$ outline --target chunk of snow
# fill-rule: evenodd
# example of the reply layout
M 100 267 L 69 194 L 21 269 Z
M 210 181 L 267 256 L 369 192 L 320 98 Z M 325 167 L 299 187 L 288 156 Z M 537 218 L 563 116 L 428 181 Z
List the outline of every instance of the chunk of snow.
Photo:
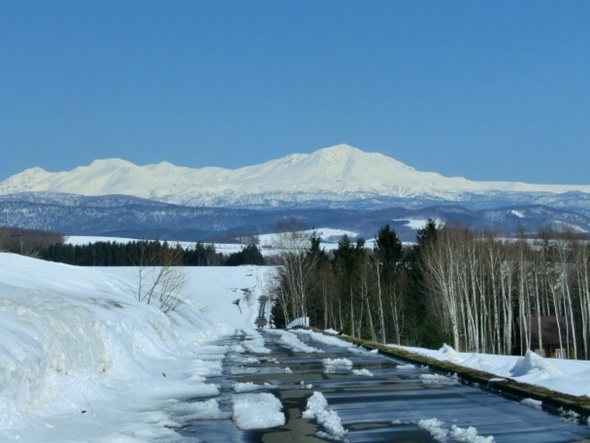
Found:
M 241 383 L 237 382 L 239 383 L 234 384 L 233 388 L 234 392 L 239 393 L 253 392 L 255 391 L 267 389 L 275 388 L 276 386 L 269 383 L 265 383 L 261 385 L 250 382 Z
M 458 378 L 457 373 L 450 377 L 444 375 L 433 373 L 425 373 L 418 375 L 420 379 L 427 383 L 446 384 L 453 384 L 458 383 Z
M 221 411 L 219 403 L 216 399 L 207 399 L 209 400 L 192 402 L 188 403 L 184 402 L 178 402 L 178 406 L 174 408 L 167 408 L 176 415 L 180 414 L 185 414 L 184 419 L 185 421 L 208 420 L 216 420 L 230 418 L 230 413 Z
M 463 428 L 453 424 L 450 429 L 445 428 L 445 423 L 437 418 L 419 420 L 418 425 L 429 432 L 434 439 L 440 442 L 447 442 L 449 436 L 455 441 L 463 443 L 492 443 L 495 441 L 493 436 L 484 437 L 479 435 L 477 429 L 471 426 L 466 428 Z
M 470 443 L 492 443 L 495 441 L 493 436 L 484 437 L 479 435 L 477 429 L 472 426 L 465 428 L 458 427 L 457 425 L 452 425 L 449 435 L 459 442 Z
M 418 421 L 418 426 L 424 429 L 430 433 L 432 437 L 440 442 L 446 442 L 446 438 L 449 431 L 443 427 L 445 423 L 435 418 L 431 419 L 422 419 Z
M 233 419 L 236 425 L 240 429 L 262 429 L 285 425 L 285 416 L 282 412 L 282 404 L 275 396 L 269 393 L 257 393 L 255 394 L 249 393 L 247 394 L 235 394 L 232 399 L 233 407 Z
M 542 401 L 530 398 L 526 398 L 520 401 L 521 404 L 537 409 L 541 410 L 542 408 L 543 403 Z
M 374 375 L 372 372 L 365 368 L 361 369 L 353 369 L 352 372 L 355 375 L 371 377 L 375 376 Z
M 349 372 L 352 368 L 352 361 L 346 358 L 326 358 L 321 361 L 324 366 L 324 372 L 328 374 L 335 372 Z
M 321 392 L 316 391 L 308 398 L 306 410 L 302 413 L 302 417 L 308 419 L 315 419 L 331 436 L 342 437 L 347 434 L 347 432 L 342 425 L 340 417 L 335 411 L 328 409 L 328 403 L 324 396 Z
M 269 333 L 280 335 L 279 342 L 292 350 L 296 352 L 317 353 L 323 353 L 324 351 L 314 347 L 307 345 L 300 340 L 297 335 L 289 331 L 273 330 L 269 330 Z
M 529 375 L 533 373 L 538 377 L 549 377 L 562 375 L 561 371 L 554 367 L 544 358 L 529 349 L 523 357 L 519 358 L 511 371 L 511 375 L 515 377 L 520 377 L 525 375 Z

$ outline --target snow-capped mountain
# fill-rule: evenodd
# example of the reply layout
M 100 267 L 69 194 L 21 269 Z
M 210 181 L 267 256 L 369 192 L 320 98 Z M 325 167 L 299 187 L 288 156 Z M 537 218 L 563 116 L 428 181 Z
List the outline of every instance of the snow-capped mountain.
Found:
M 39 168 L 28 169 L 0 183 L 0 225 L 55 231 L 70 235 L 95 235 L 143 238 L 147 236 L 173 240 L 188 240 L 218 238 L 241 233 L 273 233 L 277 222 L 294 216 L 307 226 L 346 229 L 368 238 L 374 236 L 380 227 L 389 224 L 396 229 L 402 239 L 412 241 L 415 237 L 415 220 L 434 219 L 481 229 L 498 229 L 507 232 L 523 229 L 532 233 L 544 226 L 564 227 L 580 233 L 590 232 L 590 186 L 535 185 L 513 182 L 476 182 L 457 177 L 449 178 L 433 172 L 421 172 L 379 153 L 368 153 L 346 145 L 339 145 L 307 154 L 294 154 L 261 164 L 233 170 L 209 167 L 198 169 L 175 166 L 169 163 L 141 166 L 119 159 L 98 160 L 87 166 L 77 167 L 71 171 L 51 173 Z
M 366 200 L 373 200 L 376 206 L 391 199 L 418 199 L 457 201 L 473 200 L 474 196 L 485 196 L 509 193 L 532 193 L 548 195 L 576 191 L 590 193 L 590 186 L 533 185 L 516 182 L 476 182 L 457 177 L 449 178 L 433 172 L 421 172 L 380 153 L 367 153 L 347 145 L 338 145 L 307 154 L 294 154 L 264 163 L 232 170 L 216 167 L 195 169 L 175 166 L 166 162 L 142 167 L 121 159 L 96 160 L 88 166 L 78 167 L 70 171 L 51 173 L 39 168 L 28 169 L 0 183 L 0 195 L 28 192 L 54 192 L 93 196 L 121 194 L 187 206 L 248 206 L 253 207 Z

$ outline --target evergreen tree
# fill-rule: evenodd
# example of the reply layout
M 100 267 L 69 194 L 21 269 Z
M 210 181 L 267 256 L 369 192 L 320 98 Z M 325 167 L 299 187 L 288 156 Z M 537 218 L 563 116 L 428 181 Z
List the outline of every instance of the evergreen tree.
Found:
M 239 252 L 231 254 L 226 261 L 225 266 L 253 265 L 265 265 L 265 260 L 260 251 L 256 245 L 248 245 Z
M 397 233 L 386 225 L 379 230 L 375 240 L 374 257 L 374 267 L 376 271 L 376 281 L 377 317 L 379 325 L 380 339 L 384 344 L 392 337 L 397 343 L 401 343 L 402 337 L 406 322 L 407 302 L 407 290 L 404 286 L 405 281 L 402 277 L 402 265 L 403 247 Z
M 439 229 L 434 219 L 428 219 L 424 227 L 417 230 L 416 239 L 416 243 L 409 251 L 406 262 L 406 267 L 409 276 L 408 283 L 408 290 L 411 295 L 412 303 L 410 303 L 408 314 L 412 320 L 413 328 L 413 340 L 416 345 L 432 348 L 436 348 L 442 345 L 444 341 L 444 335 L 438 317 L 431 312 L 428 308 L 426 298 L 427 297 L 423 271 L 423 263 L 430 248 L 434 247 L 438 238 Z

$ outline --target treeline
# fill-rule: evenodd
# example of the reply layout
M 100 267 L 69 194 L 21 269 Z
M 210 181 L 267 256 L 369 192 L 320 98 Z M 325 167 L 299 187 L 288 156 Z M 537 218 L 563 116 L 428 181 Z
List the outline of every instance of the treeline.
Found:
M 388 226 L 381 228 L 375 239 L 374 247 L 367 249 L 362 238 L 352 242 L 346 235 L 330 255 L 320 248 L 320 239 L 315 235 L 307 239 L 299 238 L 297 233 L 284 234 L 284 249 L 279 276 L 274 292 L 277 303 L 274 313 L 276 324 L 286 324 L 296 318 L 309 316 L 311 325 L 324 329 L 333 328 L 344 333 L 380 342 L 432 347 L 438 347 L 447 341 L 460 351 L 509 354 L 543 347 L 543 338 L 549 339 L 543 319 L 554 319 L 558 347 L 565 349 L 571 346 L 573 358 L 590 358 L 590 245 L 587 239 L 572 234 L 542 231 L 536 240 L 520 237 L 505 241 L 493 233 L 477 233 L 461 226 L 438 227 L 432 220 L 418 232 L 415 244 L 403 248 L 396 233 Z
M 128 242 L 100 241 L 76 245 L 66 243 L 63 235 L 55 232 L 14 227 L 0 227 L 0 252 L 8 252 L 26 255 L 50 261 L 80 266 L 133 266 L 144 265 L 148 261 L 150 266 L 158 266 L 169 265 L 169 256 L 175 256 L 174 265 L 179 266 L 218 266 L 265 265 L 265 260 L 257 245 L 259 237 L 252 235 L 241 234 L 240 239 L 252 242 L 235 253 L 223 254 L 216 251 L 215 245 L 198 242 L 184 248 L 178 243 L 171 245 L 167 241 L 149 240 L 139 240 Z
M 437 346 L 445 337 L 436 315 L 428 310 L 419 264 L 421 253 L 427 242 L 436 236 L 437 228 L 432 220 L 425 228 L 419 231 L 417 246 L 404 248 L 396 232 L 387 225 L 379 230 L 373 248 L 367 248 L 363 239 L 352 240 L 346 235 L 339 241 L 337 249 L 329 254 L 320 247 L 321 239 L 314 233 L 310 238 L 295 231 L 279 233 L 279 240 L 282 264 L 273 294 L 276 302 L 273 314 L 275 322 L 279 327 L 301 317 L 309 317 L 311 325 L 323 329 L 333 328 L 346 334 L 386 343 L 418 344 L 422 346 Z
M 167 242 L 139 240 L 125 243 L 113 242 L 96 242 L 83 245 L 74 245 L 61 243 L 53 244 L 38 250 L 38 257 L 46 260 L 81 266 L 140 266 L 144 265 L 157 266 L 170 265 L 169 256 L 175 256 L 173 266 L 236 266 L 246 264 L 265 265 L 264 259 L 256 245 L 245 246 L 241 251 L 226 255 L 217 252 L 214 245 L 198 242 L 193 246 L 184 248 L 179 244 L 171 245 Z
M 447 227 L 439 230 L 436 242 L 431 243 L 425 252 L 422 265 L 428 310 L 436 313 L 443 330 L 456 349 L 478 352 L 507 354 L 513 350 L 544 349 L 544 342 L 549 342 L 569 357 L 589 359 L 590 355 L 590 244 L 587 237 L 568 232 L 557 232 L 547 229 L 540 232 L 535 240 L 522 237 L 509 241 L 502 241 L 492 235 L 480 236 L 463 227 Z
M 0 251 L 9 252 L 25 255 L 36 255 L 39 250 L 47 247 L 53 244 L 59 243 L 63 243 L 64 239 L 63 235 L 58 233 L 40 230 L 11 227 L 0 227 Z

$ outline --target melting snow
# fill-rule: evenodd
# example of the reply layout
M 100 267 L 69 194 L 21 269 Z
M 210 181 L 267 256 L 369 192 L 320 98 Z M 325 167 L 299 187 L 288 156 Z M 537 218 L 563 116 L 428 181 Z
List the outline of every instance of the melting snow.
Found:
M 275 396 L 269 393 L 260 393 L 254 394 L 251 393 L 247 394 L 237 394 L 233 396 L 233 419 L 239 429 L 259 429 L 275 427 L 285 424 L 285 415 L 281 412 L 282 404 Z
M 319 424 L 325 428 L 329 435 L 336 437 L 342 437 L 347 434 L 347 432 L 342 425 L 341 420 L 337 413 L 335 411 L 328 409 L 328 403 L 322 393 L 316 391 L 307 399 L 307 407 L 301 416 L 304 418 L 311 419 L 315 419 Z
M 186 304 L 182 310 L 166 315 L 155 307 L 137 302 L 130 294 L 130 283 L 134 278 L 134 268 L 83 268 L 48 262 L 0 252 L 0 441 L 47 442 L 75 441 L 106 442 L 175 441 L 179 435 L 173 430 L 191 420 L 233 418 L 242 429 L 277 426 L 285 421 L 279 400 L 270 393 L 257 391 L 273 388 L 267 385 L 235 384 L 231 412 L 222 410 L 218 401 L 219 387 L 206 381 L 208 377 L 222 374 L 222 361 L 230 353 L 243 353 L 247 350 L 268 354 L 263 338 L 252 326 L 258 313 L 257 296 L 269 293 L 264 283 L 274 278 L 275 268 L 247 266 L 232 268 L 187 268 Z M 422 354 L 494 373 L 499 377 L 510 378 L 577 395 L 590 395 L 590 361 L 544 359 L 532 353 L 522 357 L 500 356 L 457 352 L 446 345 L 441 350 L 411 349 Z M 309 398 L 306 416 L 317 420 L 333 437 L 346 435 L 337 413 L 328 410 L 325 398 L 318 392 Z M 465 441 L 488 441 L 469 428 L 441 427 L 441 431 Z M 367 351 L 333 337 L 307 331 L 297 333 L 360 353 Z M 324 359 L 325 370 L 354 371 L 369 376 L 363 369 L 354 370 L 349 359 Z M 293 349 L 308 350 L 308 346 L 289 332 L 277 331 L 283 343 Z M 213 344 L 218 339 L 237 333 L 244 334 L 242 345 L 228 346 Z M 572 420 L 571 412 L 563 411 L 564 420 Z M 241 298 L 241 311 L 231 302 Z

